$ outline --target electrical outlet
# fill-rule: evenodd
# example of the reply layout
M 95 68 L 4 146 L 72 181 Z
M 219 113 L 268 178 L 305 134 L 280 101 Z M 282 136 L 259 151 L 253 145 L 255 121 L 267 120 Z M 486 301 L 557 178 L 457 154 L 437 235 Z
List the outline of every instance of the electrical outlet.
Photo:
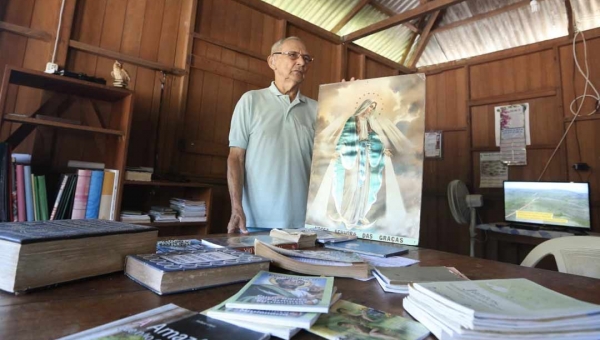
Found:
M 46 70 L 43 72 L 47 73 L 52 74 L 58 71 L 58 64 L 50 62 L 48 62 L 46 66 Z
M 590 169 L 589 165 L 586 163 L 575 163 L 573 166 L 574 169 L 578 171 L 586 171 Z

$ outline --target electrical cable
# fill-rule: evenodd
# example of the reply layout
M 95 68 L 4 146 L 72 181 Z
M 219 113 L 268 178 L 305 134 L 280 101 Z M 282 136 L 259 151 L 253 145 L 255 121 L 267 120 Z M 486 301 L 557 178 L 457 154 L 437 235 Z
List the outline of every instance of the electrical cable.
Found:
M 61 9 L 60 8 L 58 27 L 57 26 L 57 31 L 54 48 L 51 61 L 54 65 L 56 58 L 57 49 L 60 37 L 61 28 L 63 16 L 64 9 L 66 0 L 62 0 Z
M 574 117 L 573 118 L 568 126 L 554 151 L 547 162 L 538 179 L 540 181 L 556 153 L 562 144 L 569 131 L 573 125 L 576 119 L 580 116 L 580 112 L 583 107 L 583 103 L 587 97 L 594 98 L 596 103 L 593 111 L 586 115 L 590 116 L 594 114 L 600 109 L 600 94 L 591 81 L 589 73 L 589 67 L 587 55 L 587 46 L 584 33 L 576 29 L 576 33 L 573 39 L 572 47 L 574 60 L 578 70 L 585 80 L 585 84 L 583 94 L 575 98 L 571 103 L 570 110 Z M 577 58 L 576 45 L 577 37 L 581 34 L 582 38 L 584 55 L 585 67 L 585 73 L 582 69 Z M 573 109 L 573 105 L 578 103 L 579 99 L 581 99 L 581 103 L 578 107 L 576 111 Z M 588 86 L 594 91 L 596 95 L 588 94 Z

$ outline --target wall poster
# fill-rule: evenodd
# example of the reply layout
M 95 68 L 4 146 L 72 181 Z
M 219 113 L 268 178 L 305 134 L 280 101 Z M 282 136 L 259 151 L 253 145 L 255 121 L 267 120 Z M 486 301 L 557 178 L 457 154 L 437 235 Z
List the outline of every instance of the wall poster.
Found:
M 414 245 L 418 244 L 420 221 L 422 183 L 425 99 L 425 77 L 421 73 L 323 85 L 319 89 L 319 101 L 307 210 L 306 227 L 353 234 L 360 238 Z

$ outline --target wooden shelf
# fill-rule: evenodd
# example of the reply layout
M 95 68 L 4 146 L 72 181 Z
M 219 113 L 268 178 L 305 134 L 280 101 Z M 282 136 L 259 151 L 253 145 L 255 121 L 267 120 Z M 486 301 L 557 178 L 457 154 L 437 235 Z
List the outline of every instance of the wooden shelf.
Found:
M 160 181 L 139 181 L 125 180 L 124 183 L 126 185 L 134 185 L 149 186 L 182 187 L 207 188 L 211 186 L 203 183 L 193 182 L 182 182 Z
M 17 123 L 52 127 L 71 130 L 113 135 L 119 136 L 123 136 L 125 134 L 118 130 L 106 129 L 88 126 L 65 123 L 29 117 L 18 114 L 7 114 L 4 116 L 4 120 Z
M 203 226 L 207 224 L 207 222 L 151 222 L 147 223 L 132 223 L 134 224 L 146 226 L 159 227 L 175 227 L 179 226 L 183 227 L 190 226 Z

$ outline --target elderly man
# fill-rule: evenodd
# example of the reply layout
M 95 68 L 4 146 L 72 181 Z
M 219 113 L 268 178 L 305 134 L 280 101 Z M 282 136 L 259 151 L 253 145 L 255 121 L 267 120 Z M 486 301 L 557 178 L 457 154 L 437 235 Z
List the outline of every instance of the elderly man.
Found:
M 228 233 L 268 230 L 274 228 L 299 228 L 304 227 L 317 107 L 317 102 L 302 95 L 299 88 L 313 59 L 308 52 L 304 43 L 297 37 L 288 37 L 275 43 L 267 60 L 269 67 L 274 71 L 274 80 L 268 88 L 247 92 L 240 99 L 235 108 L 231 124 L 227 175 L 232 207 L 232 212 L 228 227 Z

